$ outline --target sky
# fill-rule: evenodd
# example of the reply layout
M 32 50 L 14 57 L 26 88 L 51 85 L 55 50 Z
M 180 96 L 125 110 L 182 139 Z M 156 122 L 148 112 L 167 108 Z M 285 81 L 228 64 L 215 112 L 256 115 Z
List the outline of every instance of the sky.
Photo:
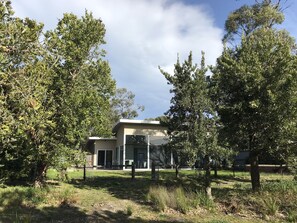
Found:
M 73 13 L 80 17 L 85 14 L 85 10 L 91 11 L 95 17 L 102 20 L 106 28 L 106 44 L 104 48 L 107 52 L 106 59 L 110 64 L 112 75 L 116 82 L 118 88 L 126 88 L 135 94 L 135 104 L 144 105 L 145 109 L 136 119 L 154 118 L 162 115 L 169 109 L 171 96 L 170 87 L 158 67 L 172 74 L 174 65 L 179 55 L 180 61 L 184 61 L 192 50 L 194 63 L 200 64 L 201 51 L 205 51 L 206 65 L 215 65 L 216 58 L 220 56 L 223 47 L 221 40 L 224 34 L 224 24 L 228 14 L 245 4 L 252 4 L 255 0 L 48 0 L 44 1 L 38 0 L 12 0 L 12 5 L 16 16 L 23 18 L 29 17 L 45 24 L 45 30 L 54 29 L 59 19 L 61 19 L 64 13 Z M 297 0 L 284 0 L 286 8 L 284 12 L 286 19 L 281 27 L 288 30 L 293 37 L 297 38 Z

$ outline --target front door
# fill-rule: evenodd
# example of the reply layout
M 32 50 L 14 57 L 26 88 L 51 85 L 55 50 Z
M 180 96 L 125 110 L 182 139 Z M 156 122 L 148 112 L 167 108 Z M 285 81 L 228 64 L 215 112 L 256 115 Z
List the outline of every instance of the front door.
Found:
M 98 153 L 98 166 L 104 167 L 105 165 L 105 150 L 99 150 Z
M 112 166 L 112 151 L 110 150 L 106 150 L 106 154 L 105 167 L 107 168 L 111 168 Z
M 136 168 L 147 168 L 146 156 L 145 151 L 146 153 L 146 149 L 144 148 L 134 148 L 134 161 Z

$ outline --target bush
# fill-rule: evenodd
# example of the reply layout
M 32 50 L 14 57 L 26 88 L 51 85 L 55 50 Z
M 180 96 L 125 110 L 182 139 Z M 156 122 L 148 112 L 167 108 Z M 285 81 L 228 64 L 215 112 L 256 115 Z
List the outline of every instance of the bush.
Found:
M 153 186 L 155 187 L 150 187 L 147 198 L 148 198 L 148 201 L 152 202 L 156 209 L 160 211 L 164 211 L 167 205 L 170 201 L 170 197 L 168 192 L 166 188 L 161 186 Z
M 180 211 L 182 213 L 186 214 L 190 209 L 190 201 L 188 197 L 187 197 L 183 188 L 179 187 L 180 188 L 176 188 L 173 194 L 174 194 L 175 201 L 176 205 L 176 210 Z M 173 200 L 172 198 L 171 200 Z
M 263 200 L 262 198 L 263 205 L 262 203 L 264 210 L 265 214 L 271 215 L 273 216 L 278 212 L 280 205 L 279 207 L 279 203 L 275 197 L 269 196 L 264 196 Z
M 170 208 L 178 211 L 185 214 L 192 208 L 197 208 L 198 206 L 202 206 L 208 209 L 214 208 L 214 202 L 207 197 L 205 193 L 201 192 L 190 192 L 185 191 L 182 187 L 178 187 L 173 189 L 168 189 L 162 186 L 154 186 L 149 189 L 149 192 L 147 197 L 149 202 L 150 200 L 156 209 L 163 212 L 166 208 Z
M 126 209 L 126 213 L 129 217 L 130 216 L 133 214 L 133 209 L 129 204 Z

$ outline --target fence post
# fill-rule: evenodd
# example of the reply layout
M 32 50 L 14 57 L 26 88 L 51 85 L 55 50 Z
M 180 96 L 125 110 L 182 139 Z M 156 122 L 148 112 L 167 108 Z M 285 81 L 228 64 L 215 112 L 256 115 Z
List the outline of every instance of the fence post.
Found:
M 156 179 L 156 166 L 154 160 L 152 163 L 151 175 L 151 179 L 155 181 Z
M 135 178 L 135 165 L 133 161 L 132 163 L 132 180 L 136 179 Z
M 86 164 L 84 164 L 83 171 L 83 180 L 86 181 Z

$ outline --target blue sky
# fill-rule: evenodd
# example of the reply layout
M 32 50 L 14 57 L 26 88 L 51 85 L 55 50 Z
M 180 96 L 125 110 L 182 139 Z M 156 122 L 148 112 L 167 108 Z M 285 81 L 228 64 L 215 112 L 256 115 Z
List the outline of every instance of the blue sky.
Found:
M 145 106 L 145 110 L 139 115 L 138 119 L 153 118 L 161 115 L 169 109 L 171 96 L 169 92 L 170 87 L 158 69 L 158 65 L 172 74 L 178 53 L 182 61 L 186 58 L 189 52 L 193 52 L 194 61 L 199 64 L 201 51 L 205 52 L 207 65 L 214 65 L 222 50 L 221 40 L 224 33 L 224 23 L 229 13 L 245 4 L 252 4 L 255 0 L 49 0 L 45 1 L 37 0 L 11 0 L 16 16 L 33 18 L 45 24 L 45 29 L 53 29 L 64 12 L 71 12 L 79 16 L 84 14 L 85 9 L 92 11 L 95 17 L 102 19 L 106 27 L 106 43 L 105 48 L 107 52 L 106 58 L 110 64 L 113 78 L 117 81 L 117 87 L 124 87 L 136 94 L 136 103 Z M 288 30 L 297 39 L 297 0 L 288 0 L 285 6 L 289 6 L 285 11 L 286 20 L 282 26 Z

